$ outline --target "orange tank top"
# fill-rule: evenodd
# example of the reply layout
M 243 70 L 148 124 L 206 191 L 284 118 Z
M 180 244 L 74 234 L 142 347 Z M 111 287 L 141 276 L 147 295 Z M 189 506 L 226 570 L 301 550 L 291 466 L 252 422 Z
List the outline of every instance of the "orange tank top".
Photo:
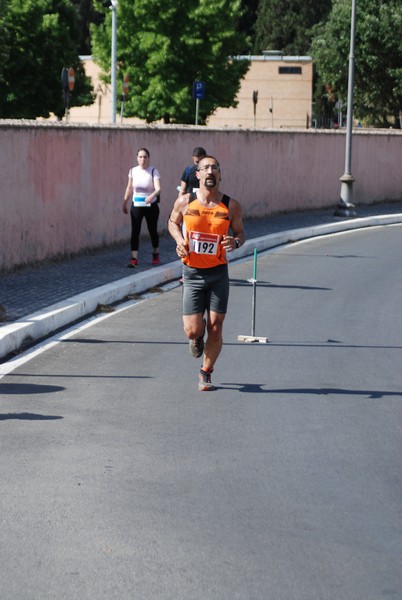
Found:
M 223 238 L 228 232 L 230 223 L 228 206 L 230 198 L 225 194 L 219 204 L 213 208 L 207 208 L 196 198 L 190 201 L 186 212 L 183 217 L 184 224 L 183 231 L 185 238 L 189 245 L 190 252 L 188 256 L 183 259 L 184 263 L 191 267 L 198 268 L 209 268 L 227 263 L 226 253 L 222 246 L 221 242 Z

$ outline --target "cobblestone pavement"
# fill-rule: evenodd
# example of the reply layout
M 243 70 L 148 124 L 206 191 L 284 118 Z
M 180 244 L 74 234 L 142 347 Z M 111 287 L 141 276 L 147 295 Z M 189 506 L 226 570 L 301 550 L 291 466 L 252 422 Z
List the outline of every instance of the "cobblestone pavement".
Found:
M 13 273 L 2 275 L 0 285 L 0 326 L 14 321 L 75 295 L 151 268 L 151 248 L 149 237 L 144 234 L 139 251 L 139 265 L 135 270 L 126 268 L 129 257 L 129 243 L 76 256 L 76 257 L 32 268 L 25 268 Z M 273 215 L 266 218 L 245 220 L 246 238 L 251 239 L 282 231 L 335 222 L 347 219 L 333 216 L 335 208 L 329 209 L 306 211 Z M 402 202 L 371 205 L 360 205 L 356 207 L 357 217 L 402 213 Z M 171 237 L 166 233 L 161 236 L 160 243 L 161 265 L 177 260 L 174 243 Z

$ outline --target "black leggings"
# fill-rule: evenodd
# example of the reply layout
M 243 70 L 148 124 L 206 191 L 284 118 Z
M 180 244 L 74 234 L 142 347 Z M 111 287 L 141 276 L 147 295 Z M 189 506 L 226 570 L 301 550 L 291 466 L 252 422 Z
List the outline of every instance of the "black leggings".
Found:
M 154 203 L 149 207 L 135 207 L 132 203 L 130 211 L 132 229 L 131 236 L 131 251 L 137 251 L 139 246 L 139 242 L 142 220 L 145 217 L 149 234 L 151 239 L 152 247 L 157 249 L 159 246 L 159 237 L 157 229 L 158 221 L 160 210 L 158 204 Z

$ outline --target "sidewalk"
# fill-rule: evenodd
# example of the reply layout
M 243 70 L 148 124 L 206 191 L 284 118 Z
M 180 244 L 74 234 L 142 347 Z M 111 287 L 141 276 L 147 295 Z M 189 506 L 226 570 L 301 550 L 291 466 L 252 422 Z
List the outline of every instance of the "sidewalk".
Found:
M 180 263 L 177 259 L 174 241 L 167 233 L 160 238 L 161 266 L 151 267 L 151 247 L 149 239 L 145 234 L 139 250 L 139 267 L 130 270 L 126 267 L 129 257 L 129 241 L 123 246 L 98 251 L 59 262 L 34 268 L 28 268 L 1 277 L 0 304 L 5 308 L 5 320 L 0 323 L 0 360 L 10 353 L 16 352 L 27 345 L 95 311 L 98 304 L 108 304 L 122 300 L 129 294 L 138 293 L 180 276 Z M 275 215 L 262 219 L 245 220 L 245 226 L 248 242 L 235 253 L 237 257 L 251 255 L 257 239 L 259 251 L 291 241 L 334 231 L 384 223 L 377 218 L 398 215 L 393 221 L 402 222 L 402 202 L 356 206 L 357 217 L 333 217 L 335 208 Z M 361 222 L 368 217 L 368 222 Z M 385 222 L 391 221 L 386 217 Z

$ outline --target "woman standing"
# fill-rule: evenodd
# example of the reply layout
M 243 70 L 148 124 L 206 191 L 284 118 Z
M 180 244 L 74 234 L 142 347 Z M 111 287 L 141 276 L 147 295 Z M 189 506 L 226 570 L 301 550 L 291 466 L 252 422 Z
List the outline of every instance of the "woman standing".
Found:
M 137 153 L 137 158 L 138 166 L 131 168 L 128 177 L 128 183 L 124 194 L 123 211 L 126 215 L 128 211 L 127 205 L 130 200 L 132 201 L 130 212 L 132 229 L 131 236 L 131 259 L 127 266 L 134 269 L 138 264 L 138 251 L 142 220 L 145 217 L 153 249 L 152 258 L 152 265 L 156 265 L 160 264 L 159 251 L 159 237 L 157 229 L 159 214 L 160 174 L 156 168 L 149 166 L 149 160 L 150 156 L 149 151 L 145 148 L 140 148 Z

